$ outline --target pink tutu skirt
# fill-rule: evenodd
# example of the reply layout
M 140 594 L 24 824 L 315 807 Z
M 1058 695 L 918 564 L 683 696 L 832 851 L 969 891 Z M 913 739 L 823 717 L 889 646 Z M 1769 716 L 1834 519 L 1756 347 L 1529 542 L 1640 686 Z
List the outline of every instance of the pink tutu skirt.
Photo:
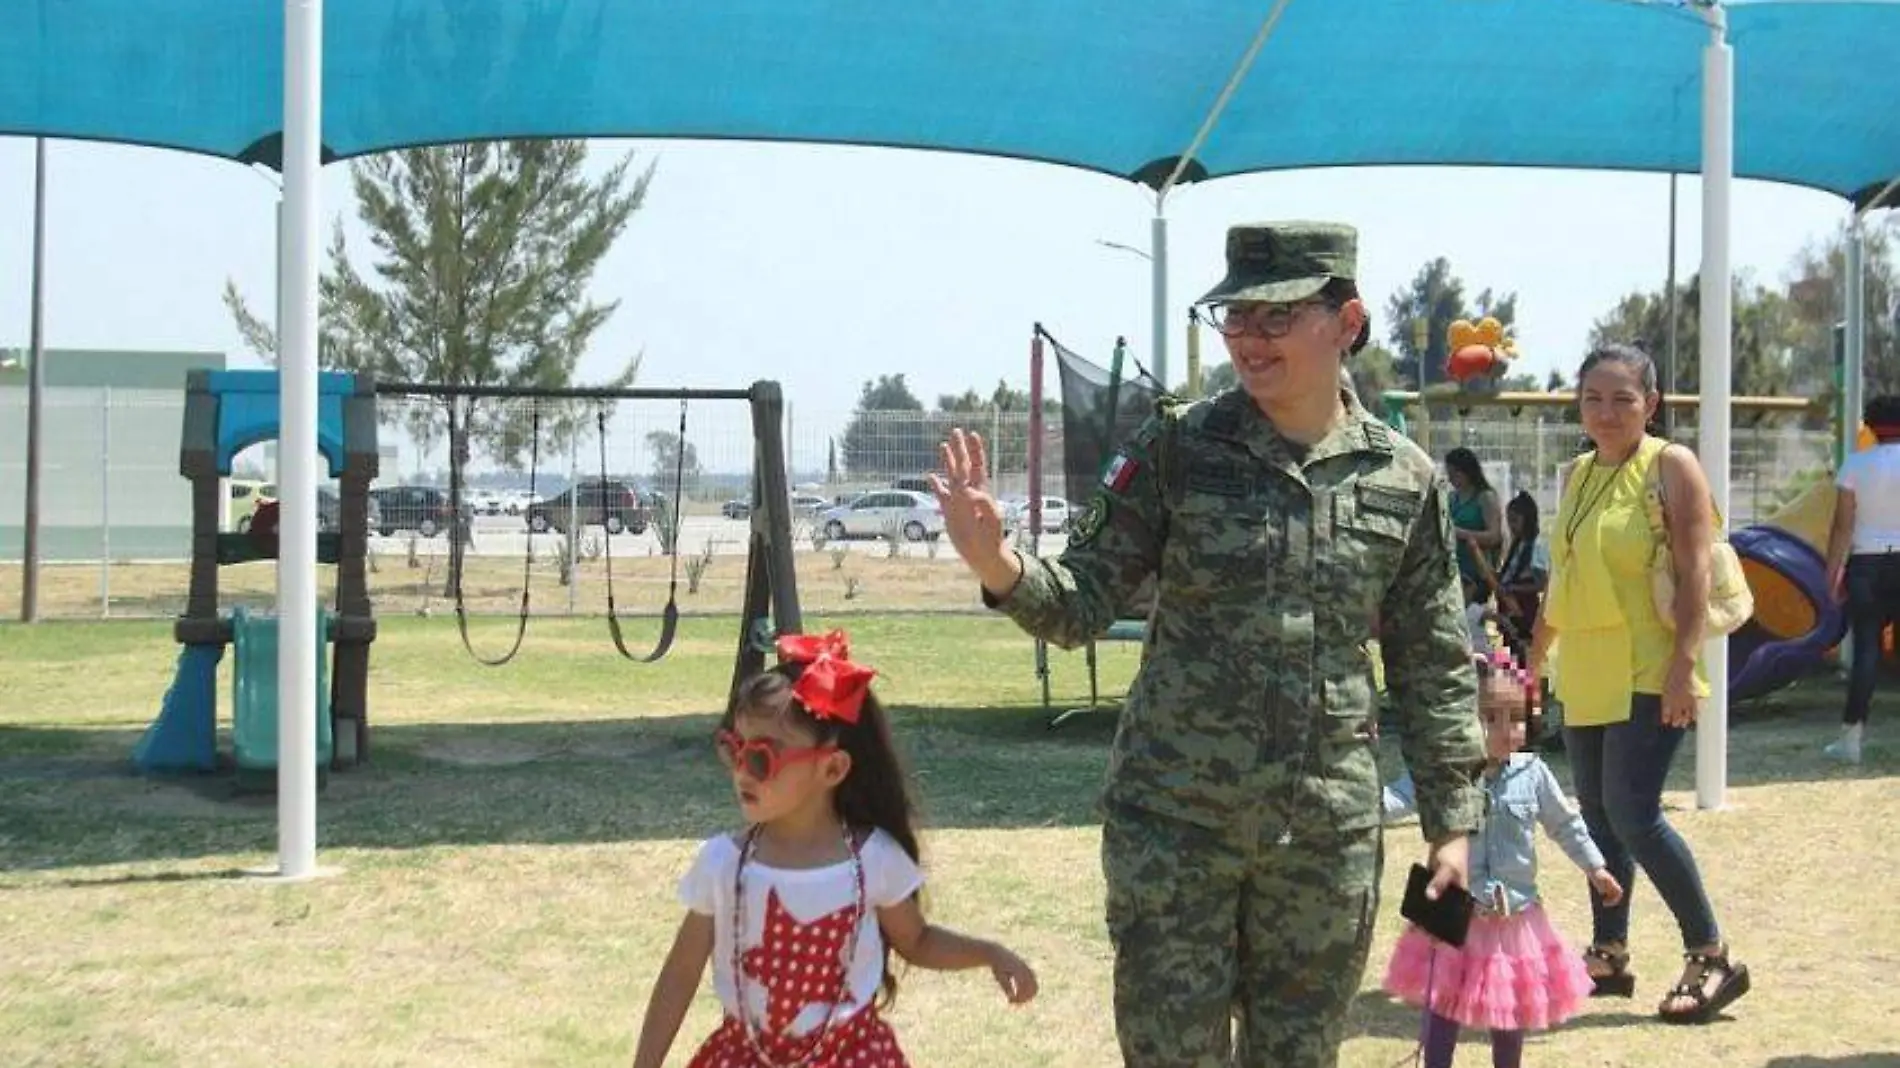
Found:
M 1436 941 L 1410 923 L 1401 935 L 1384 977 L 1384 990 L 1408 1003 L 1423 1007 L 1429 999 L 1431 1011 L 1467 1027 L 1498 1031 L 1534 1031 L 1547 1029 L 1576 1014 L 1594 986 L 1583 961 L 1553 928 L 1540 906 L 1534 904 L 1508 917 L 1474 915 L 1464 947 L 1455 947 Z

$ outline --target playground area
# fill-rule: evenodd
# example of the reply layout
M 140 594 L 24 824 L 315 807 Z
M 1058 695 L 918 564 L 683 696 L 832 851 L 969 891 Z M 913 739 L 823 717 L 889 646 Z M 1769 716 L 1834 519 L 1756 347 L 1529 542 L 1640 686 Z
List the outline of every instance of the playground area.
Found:
M 1530 1064 L 1900 1068 L 1900 746 L 1831 763 L 1843 618 L 1821 560 L 1872 354 L 1900 333 L 1890 248 L 1865 216 L 1900 205 L 1891 98 L 1900 4 L 1781 1 L 1148 5 L 0 4 L 0 34 L 22 44 L 0 84 L 0 130 L 36 141 L 28 357 L 1 362 L 26 448 L 0 460 L 0 1064 L 117 1066 L 624 1064 L 681 915 L 678 883 L 707 836 L 732 829 L 758 798 L 741 796 L 710 743 L 740 684 L 762 667 L 777 638 L 847 627 L 856 659 L 877 669 L 882 702 L 919 804 L 930 919 L 993 934 L 1035 965 L 1041 996 L 1011 1012 L 982 972 L 899 970 L 891 1021 L 912 1064 L 934 1068 L 1118 1064 L 1098 803 L 1121 700 L 1155 618 L 1134 592 L 1083 650 L 1057 650 L 981 606 L 924 476 L 951 424 L 987 433 L 1007 534 L 1029 553 L 1099 534 L 1102 509 L 1070 510 L 1152 462 L 1109 458 L 1151 404 L 1117 339 L 1112 369 L 1084 369 L 1031 315 L 1152 334 L 1132 350 L 1167 393 L 1180 316 L 1211 270 L 1213 181 L 1317 169 L 1436 166 L 1593 170 L 1668 177 L 1668 230 L 1608 227 L 1636 201 L 1537 189 L 1534 225 L 1474 184 L 1468 201 L 1249 193 L 1253 209 L 1396 205 L 1406 218 L 1365 228 L 1368 251 L 1227 236 L 1229 272 L 1264 258 L 1288 270 L 1188 318 L 1186 396 L 1200 394 L 1199 330 L 1291 337 L 1295 323 L 1377 301 L 1379 241 L 1450 218 L 1463 230 L 1429 264 L 1491 244 L 1477 327 L 1422 273 L 1413 314 L 1388 303 L 1385 426 L 1366 425 L 1367 454 L 1407 434 L 1437 462 L 1470 449 L 1502 498 L 1522 491 L 1550 515 L 1581 448 L 1576 398 L 1554 375 L 1535 404 L 1494 395 L 1531 389 L 1583 336 L 1584 282 L 1665 273 L 1610 265 L 1603 249 L 1666 248 L 1666 432 L 1696 446 L 1755 603 L 1745 627 L 1709 649 L 1718 677 L 1663 798 L 1755 989 L 1742 1009 L 1684 1029 L 1656 1015 L 1682 961 L 1675 928 L 1647 878 L 1632 885 L 1635 994 L 1530 1037 Z M 1251 512 L 1261 485 L 1236 451 L 1218 531 L 1250 552 L 1189 560 L 1193 579 L 1239 604 L 1242 576 L 1287 574 L 1310 587 L 1262 641 L 1223 646 L 1284 678 L 1264 686 L 1276 755 L 1374 745 L 1385 778 L 1400 771 L 1395 732 L 1366 729 L 1348 596 L 1395 629 L 1416 588 L 1363 582 L 1432 497 L 1366 478 L 1352 498 L 1325 491 L 1336 538 L 1384 538 L 1363 557 L 1316 540 L 1318 497 Z M 1095 215 L 1078 196 L 1034 219 L 1030 183 L 880 183 L 861 160 L 726 245 L 708 223 L 792 167 L 732 167 L 718 182 L 676 183 L 644 221 L 689 225 L 638 230 L 642 271 L 595 274 L 641 204 L 657 165 L 580 180 L 588 139 L 840 145 L 1010 159 L 1134 187 L 1141 217 Z M 193 152 L 274 186 L 273 217 L 221 194 L 232 230 L 182 224 L 162 240 L 119 222 L 113 252 L 137 279 L 112 285 L 72 230 L 47 225 L 47 142 Z M 86 289 L 102 336 L 209 337 L 161 285 L 207 248 L 229 259 L 222 292 L 241 340 L 269 370 L 193 364 L 177 386 L 48 387 L 47 347 L 77 316 L 44 290 Z M 1425 852 L 1417 826 L 1385 830 L 1370 965 L 1348 1013 L 1344 1066 L 1418 1064 L 1419 1013 L 1379 991 L 1408 865 Z M 1842 224 L 1785 302 L 1752 281 L 1771 214 L 1733 196 L 1738 178 L 1825 192 Z M 771 911 L 747 947 L 747 865 L 779 866 L 741 845 L 726 922 L 742 1007 L 760 951 L 775 995 L 827 983 Z M 903 387 L 903 371 L 1031 350 L 1028 393 L 941 395 L 936 412 Z M 945 232 L 865 223 L 889 256 L 849 253 L 847 214 L 897 189 L 904 217 L 983 235 L 980 260 L 952 256 Z M 1098 245 L 1146 259 L 1147 318 L 1104 307 L 1129 303 L 1129 280 L 1090 282 L 1059 250 Z M 1589 938 L 1586 883 L 1547 839 L 1541 894 L 1576 945 Z M 1504 385 L 1504 323 L 1520 291 L 1547 344 L 1528 387 Z M 123 165 L 111 205 L 185 221 L 187 199 Z M 714 984 L 699 983 L 669 1066 L 720 1022 Z M 325 166 L 347 167 L 369 249 L 331 215 Z M 865 381 L 849 413 L 797 409 L 818 377 Z M 1678 253 L 1677 177 L 1700 200 L 1699 258 Z M 1195 755 L 1159 731 L 1156 780 L 1193 781 Z M 1876 737 L 1900 715 L 1892 668 L 1871 717 Z M 1315 700 L 1285 701 L 1291 673 L 1322 663 Z M 1270 521 L 1309 533 L 1306 557 L 1277 553 Z M 1561 313 L 1524 279 L 1561 263 Z M 270 241 L 270 273 L 239 265 L 240 240 Z M 1333 375 L 1299 376 L 1254 361 L 1330 402 Z M 640 337 L 596 334 L 624 300 Z M 858 725 L 860 705 L 832 691 L 827 719 Z M 864 918 L 866 863 L 845 827 Z M 1462 398 L 1430 393 L 1440 358 Z
M 1117 699 L 1135 673 L 1140 621 L 1125 620 L 1088 653 L 1051 650 L 980 608 L 976 587 L 938 538 L 824 536 L 830 510 L 799 516 L 763 502 L 789 499 L 774 387 L 709 399 L 752 401 L 751 426 L 724 433 L 753 515 L 709 515 L 677 449 L 643 481 L 660 495 L 642 530 L 610 509 L 597 516 L 476 515 L 462 533 L 383 535 L 371 515 L 381 434 L 404 422 L 367 378 L 325 375 L 319 443 L 339 491 L 338 522 L 319 532 L 318 818 L 324 862 L 348 874 L 293 889 L 260 886 L 246 874 L 268 867 L 277 810 L 276 504 L 260 505 L 246 531 L 219 530 L 217 486 L 243 448 L 276 435 L 276 375 L 263 371 L 192 375 L 178 448 L 193 528 L 188 562 L 110 563 L 107 610 L 126 619 L 0 629 L 1 698 L 14 713 L 0 730 L 0 892 L 12 907 L 0 983 L 23 992 L 0 1004 L 0 1056 L 21 1063 L 440 1063 L 529 1064 L 619 1062 L 677 917 L 672 888 L 696 843 L 732 822 L 730 785 L 707 746 L 738 654 L 743 667 L 758 626 L 849 627 L 864 660 L 879 665 L 925 811 L 935 916 L 999 929 L 1046 977 L 1034 1013 L 994 1014 L 985 985 L 959 976 L 914 975 L 893 1018 L 920 1065 L 1100 1065 L 1114 1060 L 1095 806 Z M 1896 767 L 1885 749 L 1852 770 L 1823 764 L 1817 748 L 1843 697 L 1828 651 L 1839 639 L 1839 610 L 1815 583 L 1830 506 L 1826 433 L 1801 428 L 1788 407 L 1738 434 L 1737 525 L 1759 611 L 1735 643 L 1729 809 L 1695 810 L 1686 753 L 1668 799 L 1702 859 L 1730 936 L 1764 977 L 1750 1011 L 1694 1037 L 1657 1023 L 1642 1003 L 1596 1003 L 1583 1019 L 1538 1040 L 1536 1058 L 1557 1063 L 1638 1064 L 1689 1056 L 1778 1067 L 1891 1065 L 1900 1054 L 1874 954 L 1839 952 L 1900 936 L 1900 907 L 1866 900 L 1851 925 L 1828 902 L 1837 887 L 1875 885 L 1900 836 L 1863 813 L 1893 804 Z M 990 425 L 1002 456 L 1015 436 L 1024 489 L 1038 502 L 1088 494 L 1107 449 L 1152 405 L 1151 380 L 1122 381 L 1050 341 L 1062 382 L 1062 425 Z M 1501 485 L 1554 503 L 1576 430 L 1548 403 L 1537 414 L 1456 407 L 1400 426 L 1440 451 L 1456 442 L 1478 451 Z M 1410 1049 L 1417 1021 L 1375 986 L 1399 920 L 1382 908 L 1372 967 L 1352 1013 L 1346 1065 L 1389 1066 Z M 102 588 L 96 567 L 48 566 L 40 592 L 52 616 L 79 615 Z M 1674 941 L 1655 907 L 1637 912 L 1638 974 L 1670 973 Z M 489 417 L 539 433 L 570 397 L 496 397 Z M 1386 902 L 1394 903 L 1417 832 L 1403 825 L 1387 832 Z M 1550 911 L 1574 938 L 1587 924 L 1587 897 L 1552 878 Z M 602 483 L 616 473 L 605 398 L 595 398 L 592 445 Z M 1031 508 L 1023 547 L 1057 553 L 1065 539 Z M 460 460 L 450 460 L 447 516 L 469 492 Z M 711 1028 L 717 1003 L 702 993 L 686 1030 Z M 1787 842 L 1828 863 L 1787 863 Z
M 271 862 L 276 814 L 269 797 L 234 797 L 225 778 L 139 778 L 125 761 L 173 667 L 171 627 L 159 622 L 70 623 L 0 630 L 0 698 L 12 712 L 0 735 L 0 898 L 0 1061 L 23 1065 L 625 1064 L 649 985 L 678 918 L 673 887 L 698 840 L 731 824 L 730 788 L 707 742 L 732 660 L 733 618 L 687 619 L 663 667 L 621 664 L 596 620 L 547 620 L 511 666 L 491 672 L 465 657 L 449 620 L 385 619 L 368 697 L 376 717 L 376 760 L 330 780 L 321 798 L 323 862 L 344 875 L 288 888 L 233 877 Z M 892 1019 L 917 1064 L 957 1068 L 1026 1064 L 1094 1068 L 1114 1062 L 1095 806 L 1113 716 L 1089 715 L 1045 731 L 1026 640 L 1006 621 L 986 617 L 808 616 L 808 626 L 848 625 L 863 659 L 889 672 L 881 683 L 922 796 L 932 910 L 945 921 L 995 929 L 1038 966 L 1044 992 L 1031 1011 L 1004 1012 L 986 976 L 909 972 Z M 1676 966 L 1674 935 L 1650 886 L 1637 889 L 1637 1000 L 1604 1002 L 1529 1047 L 1532 1063 L 1559 1065 L 1711 1064 L 1781 1068 L 1872 1068 L 1900 1063 L 1890 984 L 1900 905 L 1880 892 L 1900 841 L 1894 822 L 1867 817 L 1894 804 L 1900 770 L 1889 746 L 1853 770 L 1823 763 L 1817 748 L 1839 712 L 1839 684 L 1822 676 L 1778 692 L 1733 726 L 1731 810 L 1696 811 L 1686 752 L 1666 799 L 1703 863 L 1726 928 L 1759 977 L 1747 1010 L 1708 1029 L 1668 1028 L 1649 1013 Z M 1355 1007 L 1342 1065 L 1385 1068 L 1408 1058 L 1418 1021 L 1375 991 L 1372 976 Z M 1384 903 L 1372 959 L 1381 966 L 1398 933 L 1397 898 L 1418 831 L 1405 824 L 1388 831 Z M 1583 885 L 1542 842 L 1554 921 L 1572 938 L 1588 934 Z M 1080 654 L 1050 654 L 1057 697 L 1073 702 L 1086 692 Z M 1101 652 L 1103 689 L 1118 694 L 1135 669 L 1132 645 Z M 715 1003 L 702 991 L 683 1031 L 696 1038 L 713 1024 Z M 492 619 L 475 625 L 478 647 L 505 647 L 512 625 Z M 1890 690 L 1875 705 L 1877 723 L 1900 715 Z

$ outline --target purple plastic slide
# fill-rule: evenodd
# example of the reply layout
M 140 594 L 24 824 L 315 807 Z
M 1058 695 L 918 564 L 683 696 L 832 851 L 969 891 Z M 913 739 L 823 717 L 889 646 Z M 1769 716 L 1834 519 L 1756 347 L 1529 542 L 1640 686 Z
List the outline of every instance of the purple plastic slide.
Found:
M 1790 638 L 1772 634 L 1753 620 L 1730 637 L 1730 696 L 1739 701 L 1761 696 L 1789 684 L 1812 670 L 1822 656 L 1841 641 L 1846 631 L 1845 613 L 1828 591 L 1824 557 L 1807 542 L 1779 528 L 1762 524 L 1734 531 L 1729 540 L 1740 557 L 1780 574 L 1813 606 L 1815 625 L 1807 634 Z

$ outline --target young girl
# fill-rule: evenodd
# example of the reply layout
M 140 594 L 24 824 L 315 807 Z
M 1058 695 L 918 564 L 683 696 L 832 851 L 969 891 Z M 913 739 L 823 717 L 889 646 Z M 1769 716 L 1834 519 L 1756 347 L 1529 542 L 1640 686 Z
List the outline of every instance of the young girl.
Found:
M 710 960 L 725 1019 L 690 1060 L 688 1068 L 896 1068 L 907 1063 L 879 1010 L 896 993 L 888 951 L 919 967 L 942 970 L 988 967 L 1011 1003 L 1026 1003 L 1037 993 L 1036 976 L 1020 958 L 1002 946 L 926 923 L 918 898 L 923 881 L 910 801 L 885 714 L 869 688 L 873 670 L 851 662 L 844 634 L 781 637 L 779 666 L 745 683 L 716 740 L 748 828 L 706 841 L 678 889 L 687 912 L 652 993 L 633 1062 L 634 1068 L 661 1068 Z
M 1586 967 L 1551 926 L 1539 903 L 1532 823 L 1540 823 L 1606 900 L 1620 899 L 1622 891 L 1573 806 L 1542 759 L 1524 750 L 1534 724 L 1535 690 L 1507 653 L 1500 652 L 1492 661 L 1480 661 L 1480 709 L 1487 743 L 1487 812 L 1482 829 L 1470 838 L 1470 885 L 1478 904 L 1464 946 L 1451 948 L 1409 924 L 1398 943 L 1384 979 L 1385 990 L 1426 1010 L 1421 1035 L 1425 1068 L 1450 1068 L 1462 1026 L 1490 1030 L 1494 1068 L 1519 1067 L 1525 1031 L 1546 1029 L 1571 1016 L 1593 988 Z M 1404 815 L 1413 803 L 1403 789 L 1387 789 L 1387 815 Z

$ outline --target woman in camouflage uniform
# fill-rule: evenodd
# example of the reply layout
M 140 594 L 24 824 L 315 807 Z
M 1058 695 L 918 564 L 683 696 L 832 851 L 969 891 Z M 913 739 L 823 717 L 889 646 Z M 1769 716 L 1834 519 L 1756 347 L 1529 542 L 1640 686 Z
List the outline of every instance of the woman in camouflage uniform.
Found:
M 1434 890 L 1465 880 L 1465 834 L 1477 827 L 1479 796 L 1473 784 L 1483 758 L 1445 488 L 1429 457 L 1369 414 L 1342 384 L 1342 359 L 1368 339 L 1369 317 L 1355 287 L 1356 234 L 1349 227 L 1313 222 L 1233 227 L 1227 238 L 1228 277 L 1202 300 L 1204 319 L 1225 338 L 1239 386 L 1194 404 L 1164 402 L 1115 457 L 1059 559 L 1025 559 L 1006 545 L 980 438 L 953 431 L 935 487 L 953 546 L 982 583 L 984 599 L 1033 634 L 1071 648 L 1106 630 L 1150 577 L 1157 592 L 1141 669 L 1122 712 L 1109 763 L 1102 851 L 1115 964 L 1115 1020 L 1125 1063 L 1136 1068 L 1335 1065 L 1346 1009 L 1359 985 L 1375 920 L 1381 864 L 1381 786 L 1373 754 L 1374 693 L 1365 646 L 1377 637 L 1434 869 Z

